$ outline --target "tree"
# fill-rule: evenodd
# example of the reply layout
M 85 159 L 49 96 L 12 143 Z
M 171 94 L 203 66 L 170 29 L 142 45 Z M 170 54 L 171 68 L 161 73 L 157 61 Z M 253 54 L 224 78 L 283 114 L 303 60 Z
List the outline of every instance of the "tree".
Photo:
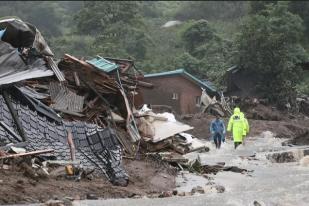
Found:
M 202 44 L 212 40 L 215 36 L 214 32 L 210 27 L 207 20 L 200 20 L 195 22 L 183 33 L 183 39 L 186 44 L 186 46 L 188 50 L 191 54 L 194 52 L 195 48 Z
M 266 8 L 261 12 L 255 15 L 252 15 L 242 26 L 241 32 L 238 36 L 237 41 L 237 48 L 238 52 L 236 62 L 248 72 L 257 74 L 257 78 L 259 81 L 257 88 L 264 96 L 269 97 L 272 101 L 277 102 L 287 99 L 295 94 L 295 86 L 299 77 L 299 68 L 298 64 L 307 58 L 305 51 L 300 44 L 300 42 L 304 28 L 302 24 L 302 19 L 298 16 L 288 11 L 288 2 L 278 2 L 276 5 L 272 4 L 266 5 Z
M 0 11 L 2 16 L 18 16 L 21 20 L 26 21 L 36 26 L 42 33 L 47 39 L 52 36 L 58 36 L 62 34 L 61 27 L 61 23 L 65 16 L 63 10 L 59 7 L 57 3 L 53 2 L 32 2 L 10 1 L 4 1 L 0 3 Z
M 232 42 L 227 40 L 222 39 L 217 33 L 216 30 L 209 25 L 208 21 L 204 20 L 200 20 L 194 22 L 184 31 L 182 36 L 184 42 L 186 46 L 186 53 L 181 56 L 179 63 L 182 63 L 190 72 L 194 74 L 200 78 L 207 78 L 212 81 L 218 86 L 220 84 L 226 68 L 228 68 L 231 57 L 232 48 Z M 183 60 L 188 61 L 185 65 Z
M 275 4 L 278 2 L 276 1 L 251 1 L 250 4 L 250 9 L 249 13 L 252 14 L 256 14 L 260 13 L 260 12 L 265 10 L 267 5 L 271 4 Z
M 184 2 L 177 13 L 175 15 L 176 18 L 180 20 L 185 20 L 192 19 L 196 20 L 200 19 L 215 20 L 225 20 L 225 21 L 238 18 L 244 16 L 247 12 L 247 6 L 248 2 L 242 1 L 191 1 L 189 2 Z
M 308 36 L 309 32 L 309 2 L 307 1 L 291 1 L 289 4 L 289 10 L 293 13 L 298 15 L 303 19 L 305 28 L 305 32 Z M 308 39 L 309 41 L 309 38 Z
M 77 22 L 77 28 L 80 33 L 85 34 L 96 34 L 102 32 L 110 26 L 120 21 L 124 22 L 126 24 L 130 25 L 134 24 L 139 16 L 140 2 L 132 1 L 119 1 L 121 2 L 113 1 L 86 1 L 83 8 L 79 11 L 75 17 Z
M 127 57 L 125 58 L 144 59 L 147 54 L 147 48 L 151 43 L 151 39 L 145 31 L 146 29 L 141 16 L 140 9 L 142 5 L 141 2 L 131 1 L 112 2 L 108 1 L 96 2 L 85 2 L 84 6 L 80 12 L 76 15 L 77 25 L 77 31 L 81 34 L 92 34 L 95 38 L 93 47 L 96 52 L 104 56 Z

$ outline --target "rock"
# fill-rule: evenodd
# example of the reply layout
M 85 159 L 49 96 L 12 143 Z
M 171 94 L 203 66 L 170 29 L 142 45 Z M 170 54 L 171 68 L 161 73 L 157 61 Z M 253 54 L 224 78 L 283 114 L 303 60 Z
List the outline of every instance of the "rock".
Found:
M 178 191 L 177 190 L 173 190 L 172 194 L 173 192 L 173 195 L 177 195 L 178 193 Z
M 203 174 L 202 176 L 207 179 L 210 177 L 206 174 Z
M 28 182 L 30 184 L 33 186 L 36 186 L 37 185 L 37 181 L 33 180 L 34 179 L 29 179 Z
M 203 194 L 205 193 L 205 191 L 203 187 L 199 186 L 192 188 L 191 193 L 192 194 L 198 193 Z
M 22 180 L 17 180 L 17 184 L 24 184 L 24 181 Z
M 210 181 L 205 184 L 207 185 L 214 185 L 215 183 Z
M 136 194 L 130 198 L 134 199 L 138 199 L 142 198 L 142 196 L 137 194 Z
M 185 192 L 185 196 L 192 196 L 192 193 L 190 192 Z
M 255 200 L 253 203 L 254 206 L 262 206 L 260 203 Z
M 63 199 L 64 205 L 67 206 L 71 206 L 74 204 L 72 202 L 74 199 L 70 197 L 66 197 L 64 198 Z
M 159 196 L 159 194 L 149 194 L 148 193 L 147 198 L 158 198 Z
M 159 196 L 159 198 L 169 197 L 173 196 L 173 192 L 169 191 L 164 191 L 166 192 L 162 192 Z
M 226 189 L 222 186 L 218 185 L 215 187 L 218 193 L 223 193 L 225 190 Z
M 11 169 L 10 168 L 10 166 L 5 164 L 1 167 L 5 170 Z
M 185 192 L 178 192 L 178 196 L 185 196 Z
M 74 198 L 72 197 L 64 197 L 63 199 L 65 200 L 74 201 Z
M 86 199 L 92 200 L 96 200 L 99 198 L 94 194 L 87 194 L 86 197 Z
M 205 192 L 204 188 L 200 186 L 198 186 L 193 188 L 192 187 L 191 193 L 192 195 L 196 193 L 204 194 Z
M 46 202 L 45 201 L 44 205 L 49 206 L 65 206 L 63 201 L 57 200 L 50 200 Z
M 196 188 L 194 188 L 196 187 L 192 188 L 191 193 L 192 195 L 196 193 Z
M 0 183 L 3 183 L 3 180 L 0 180 Z
M 200 186 L 197 186 L 196 188 L 196 192 L 201 193 L 199 194 L 204 194 L 205 192 L 204 188 Z

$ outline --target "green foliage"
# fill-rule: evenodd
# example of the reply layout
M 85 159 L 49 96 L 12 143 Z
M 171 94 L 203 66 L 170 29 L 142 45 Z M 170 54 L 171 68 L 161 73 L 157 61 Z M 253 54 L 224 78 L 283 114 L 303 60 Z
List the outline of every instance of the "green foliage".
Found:
M 232 41 L 225 40 L 220 37 L 214 28 L 212 28 L 206 20 L 199 20 L 190 24 L 183 32 L 183 40 L 186 46 L 187 52 L 180 56 L 177 63 L 181 65 L 181 67 L 185 68 L 191 73 L 203 79 L 207 78 L 211 80 L 219 87 L 226 68 L 228 68 L 231 60 L 231 54 L 233 47 Z
M 289 6 L 289 10 L 293 13 L 298 15 L 303 19 L 305 28 L 306 29 L 306 33 L 308 36 L 309 32 L 309 2 L 307 1 L 290 1 Z M 309 39 L 309 38 L 307 39 L 308 41 Z
M 190 53 L 194 52 L 194 49 L 199 45 L 207 42 L 212 40 L 215 37 L 214 32 L 209 26 L 208 21 L 204 20 L 200 20 L 195 22 L 183 33 L 183 38 Z
M 176 18 L 182 20 L 194 19 L 197 20 L 201 19 L 214 20 L 219 20 L 217 19 L 228 21 L 228 20 L 240 18 L 246 14 L 248 10 L 248 2 L 242 1 L 192 1 L 188 2 L 184 2 L 176 14 Z
M 60 26 L 62 22 L 62 18 L 64 15 L 62 14 L 63 10 L 59 7 L 57 2 L 36 2 L 6 1 L 2 1 L 0 4 L 0 12 L 2 16 L 17 16 L 21 19 L 30 23 L 36 26 L 42 33 L 45 37 L 57 36 L 61 35 L 61 28 Z
M 307 70 L 305 73 L 305 70 L 302 74 L 301 81 L 299 81 L 299 82 L 296 86 L 296 91 L 299 93 L 309 95 L 309 73 Z
M 132 1 L 123 1 L 119 2 L 115 1 L 84 1 L 84 7 L 80 10 L 76 16 L 77 26 L 79 32 L 85 34 L 94 34 L 98 33 L 103 32 L 110 26 L 121 21 L 126 24 L 131 25 L 139 17 L 140 7 L 141 6 L 140 2 Z
M 53 50 L 54 54 L 59 58 L 63 57 L 64 54 L 70 54 L 79 57 L 92 57 L 97 54 L 93 51 L 95 49 L 91 46 L 94 44 L 94 38 L 90 36 L 78 35 L 66 35 L 59 37 L 51 38 L 48 43 Z
M 275 102 L 286 98 L 294 94 L 296 82 L 299 80 L 299 68 L 297 64 L 305 60 L 306 56 L 304 49 L 300 46 L 300 42 L 303 31 L 302 19 L 288 11 L 288 2 L 279 2 L 275 5 L 271 4 L 266 6 L 266 9 L 262 12 L 249 18 L 243 26 L 237 40 L 238 45 L 237 48 L 238 53 L 237 57 L 237 61 L 239 65 L 245 68 L 250 72 L 258 74 L 259 81 L 258 90 Z
M 250 8 L 249 13 L 252 14 L 256 14 L 260 13 L 260 12 L 265 10 L 267 5 L 271 4 L 275 4 L 278 2 L 276 1 L 251 1 L 250 4 Z
M 309 49 L 309 2 L 305 1 L 278 2 L 274 1 L 254 1 L 250 2 L 238 1 L 198 1 L 194 2 L 172 1 L 115 1 L 68 1 L 38 2 L 5 1 L 0 3 L 0 11 L 2 16 L 16 16 L 37 26 L 57 57 L 61 57 L 65 52 L 76 56 L 89 58 L 97 55 L 134 59 L 137 67 L 147 73 L 171 70 L 183 68 L 201 79 L 207 78 L 215 83 L 217 87 L 221 87 L 225 70 L 235 64 L 239 64 L 248 69 L 249 72 L 256 73 L 261 80 L 258 86 L 259 90 L 267 93 L 280 94 L 272 99 L 282 99 L 286 94 L 293 93 L 295 89 L 299 92 L 307 92 L 308 80 L 299 78 L 299 69 L 296 64 L 306 59 L 305 44 Z M 181 20 L 183 24 L 165 28 L 160 27 L 170 20 Z
M 142 4 L 141 2 L 131 1 L 112 2 L 108 1 L 104 1 L 100 2 L 85 2 L 84 6 L 76 16 L 77 26 L 77 31 L 82 34 L 91 34 L 96 37 L 93 45 L 94 51 L 104 56 L 127 57 L 138 59 L 144 59 L 147 54 L 147 49 L 151 44 L 152 41 L 145 31 L 145 27 L 142 19 L 140 18 L 141 14 L 141 9 L 146 3 Z M 149 3 L 147 5 L 153 6 L 153 4 Z

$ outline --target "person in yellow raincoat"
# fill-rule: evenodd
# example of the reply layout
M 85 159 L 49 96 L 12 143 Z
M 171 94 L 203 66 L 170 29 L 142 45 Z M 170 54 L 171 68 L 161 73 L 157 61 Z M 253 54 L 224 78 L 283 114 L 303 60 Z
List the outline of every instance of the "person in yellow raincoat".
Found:
M 234 144 L 235 150 L 241 143 L 242 145 L 244 131 L 245 125 L 243 118 L 241 117 L 241 113 L 239 107 L 235 107 L 237 108 L 234 108 L 234 113 L 230 118 L 228 124 L 227 131 L 230 132 L 232 131 L 233 141 L 234 139 Z
M 249 132 L 249 125 L 248 121 L 245 117 L 243 112 L 240 112 L 241 118 L 242 118 L 244 122 L 244 126 L 243 139 L 242 144 L 245 144 L 244 140 L 246 137 L 246 136 Z

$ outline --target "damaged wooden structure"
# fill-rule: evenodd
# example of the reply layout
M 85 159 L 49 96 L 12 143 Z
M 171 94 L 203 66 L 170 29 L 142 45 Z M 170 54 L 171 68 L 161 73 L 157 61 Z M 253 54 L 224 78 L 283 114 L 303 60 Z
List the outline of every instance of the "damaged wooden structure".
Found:
M 72 149 L 67 140 L 68 135 L 71 134 L 71 145 L 74 141 L 74 157 L 83 165 L 90 168 L 94 168 L 97 174 L 104 174 L 113 184 L 124 186 L 128 184 L 128 176 L 121 163 L 123 150 L 130 155 L 135 154 L 134 145 L 141 139 L 133 112 L 132 99 L 140 86 L 151 87 L 152 85 L 139 80 L 143 77 L 134 67 L 134 61 L 118 59 L 98 57 L 94 60 L 84 61 L 67 54 L 57 63 L 53 59 L 53 54 L 40 33 L 33 25 L 14 18 L 0 21 L 1 38 L 0 45 L 0 128 L 0 146 L 4 146 L 10 143 L 18 143 L 23 142 L 27 143 L 25 147 L 28 152 L 33 152 L 37 150 L 52 149 L 54 153 L 46 155 L 59 160 L 71 160 L 72 154 Z M 119 128 L 126 131 L 125 135 L 118 135 Z

